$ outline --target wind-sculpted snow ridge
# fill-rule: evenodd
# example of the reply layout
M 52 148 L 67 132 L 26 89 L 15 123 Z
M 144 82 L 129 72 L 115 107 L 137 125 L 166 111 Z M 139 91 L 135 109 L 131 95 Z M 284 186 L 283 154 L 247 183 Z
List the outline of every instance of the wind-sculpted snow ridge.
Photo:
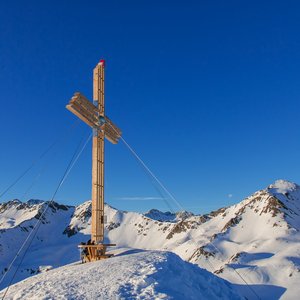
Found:
M 75 264 L 69 265 L 34 276 L 18 283 L 10 287 L 5 299 L 75 299 L 177 299 L 188 299 L 192 300 L 205 299 L 226 299 L 230 300 L 241 299 L 228 282 L 198 267 L 183 261 L 176 255 L 170 252 L 148 251 L 137 253 L 118 256 L 110 259 L 87 264 Z M 1 291 L 0 297 L 2 297 L 4 291 Z

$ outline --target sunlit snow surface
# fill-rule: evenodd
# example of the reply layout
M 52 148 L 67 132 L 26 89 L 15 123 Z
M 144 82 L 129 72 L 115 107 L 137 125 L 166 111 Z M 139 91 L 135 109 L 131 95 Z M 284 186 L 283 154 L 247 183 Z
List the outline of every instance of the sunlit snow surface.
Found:
M 145 214 L 121 211 L 106 205 L 107 222 L 105 230 L 107 242 L 117 243 L 118 247 L 136 248 L 148 250 L 159 250 L 170 251 L 180 256 L 183 260 L 191 262 L 233 283 L 242 295 L 252 300 L 256 292 L 261 299 L 297 299 L 299 295 L 300 269 L 300 189 L 298 185 L 282 180 L 278 180 L 267 188 L 256 192 L 237 204 L 205 215 L 173 214 L 153 210 Z M 88 201 L 76 207 L 69 207 L 55 204 L 47 211 L 39 230 L 33 241 L 14 281 L 14 283 L 44 270 L 41 266 L 51 266 L 55 268 L 77 261 L 79 257 L 77 246 L 79 242 L 88 240 L 90 229 L 91 201 Z M 0 205 L 0 275 L 4 275 L 4 270 L 9 264 L 36 222 L 40 212 L 46 204 L 37 201 L 27 204 L 15 201 Z M 19 261 L 17 259 L 11 271 L 0 285 L 0 289 L 7 285 Z M 245 284 L 244 279 L 249 285 Z
M 84 264 L 77 264 L 69 265 L 34 276 L 10 287 L 5 299 L 34 299 L 38 300 L 43 299 L 163 299 L 226 299 L 230 300 L 241 299 L 231 287 L 229 283 L 198 267 L 183 261 L 176 255 L 170 252 L 148 251 L 130 254 L 128 253 L 109 259 L 92 263 Z M 4 296 L 2 291 L 0 297 Z

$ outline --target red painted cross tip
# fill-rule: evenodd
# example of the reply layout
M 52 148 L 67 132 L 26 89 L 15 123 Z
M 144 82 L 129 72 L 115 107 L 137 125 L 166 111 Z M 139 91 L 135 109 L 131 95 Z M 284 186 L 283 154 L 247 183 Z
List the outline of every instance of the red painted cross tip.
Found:
M 103 59 L 101 59 L 99 63 L 103 65 L 104 67 L 105 65 L 105 60 Z

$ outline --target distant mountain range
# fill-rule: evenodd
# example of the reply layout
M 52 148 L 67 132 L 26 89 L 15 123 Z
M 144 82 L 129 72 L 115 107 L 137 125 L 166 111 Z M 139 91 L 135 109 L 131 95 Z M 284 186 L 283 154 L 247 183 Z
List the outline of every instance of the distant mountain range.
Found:
M 300 188 L 297 184 L 280 179 L 267 188 L 256 192 L 238 204 L 203 215 L 194 215 L 188 212 L 171 213 L 152 210 L 144 214 L 117 210 L 106 204 L 107 225 L 106 230 L 107 241 L 114 242 L 120 247 L 154 250 L 167 250 L 179 255 L 182 259 L 195 264 L 235 284 L 243 295 L 255 300 L 255 292 L 262 299 L 296 299 L 299 293 L 300 271 Z M 89 240 L 91 209 L 91 202 L 88 201 L 76 207 L 52 203 L 43 218 L 42 223 L 26 255 L 14 281 L 16 282 L 51 267 L 57 267 L 79 260 L 78 243 Z M 28 234 L 45 208 L 46 202 L 33 200 L 23 203 L 18 200 L 14 200 L 0 204 L 0 274 L 3 274 Z M 15 266 L 1 284 L 0 289 L 7 285 Z M 14 264 L 16 266 L 21 258 L 21 254 Z

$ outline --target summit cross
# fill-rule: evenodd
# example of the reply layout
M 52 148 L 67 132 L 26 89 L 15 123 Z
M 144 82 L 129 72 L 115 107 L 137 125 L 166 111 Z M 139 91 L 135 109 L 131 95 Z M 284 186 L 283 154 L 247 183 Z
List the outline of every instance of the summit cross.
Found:
M 121 135 L 121 131 L 105 114 L 104 87 L 104 81 L 105 61 L 101 60 L 94 69 L 93 72 L 93 103 L 80 93 L 79 92 L 75 93 L 66 108 L 73 113 L 93 129 L 92 154 L 92 206 L 91 239 L 92 245 L 82 246 L 80 247 L 86 249 L 86 260 L 91 261 L 109 257 L 111 255 L 105 254 L 107 246 L 112 246 L 115 244 L 104 244 L 104 228 L 105 224 L 104 203 L 104 138 L 116 145 Z

